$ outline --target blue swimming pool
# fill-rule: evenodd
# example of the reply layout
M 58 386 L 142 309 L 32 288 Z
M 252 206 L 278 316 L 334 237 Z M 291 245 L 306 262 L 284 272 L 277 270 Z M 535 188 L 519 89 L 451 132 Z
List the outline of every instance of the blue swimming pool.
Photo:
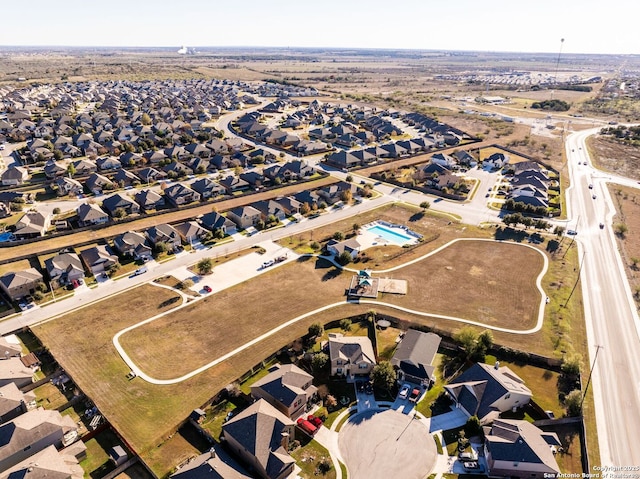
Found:
M 374 225 L 366 230 L 396 244 L 403 245 L 408 243 L 414 241 L 415 238 L 380 225 Z

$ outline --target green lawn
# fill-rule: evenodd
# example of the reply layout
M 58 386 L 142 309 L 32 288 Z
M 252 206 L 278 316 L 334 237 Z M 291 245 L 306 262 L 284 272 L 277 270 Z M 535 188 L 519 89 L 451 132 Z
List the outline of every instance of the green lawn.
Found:
M 299 476 L 305 479 L 311 479 L 317 477 L 322 477 L 328 479 L 336 479 L 336 472 L 330 458 L 329 452 L 315 440 L 312 440 L 305 445 L 291 452 L 291 456 L 295 459 L 297 464 L 302 469 Z M 319 465 L 323 461 L 328 461 L 332 468 L 325 474 L 319 472 Z
M 116 467 L 110 462 L 108 453 L 109 449 L 117 445 L 122 445 L 114 433 L 107 429 L 85 443 L 87 447 L 87 458 L 79 463 L 85 473 L 85 477 L 102 477 L 107 473 Z
M 236 405 L 228 401 L 224 401 L 206 409 L 206 419 L 201 423 L 201 427 L 211 434 L 215 440 L 219 440 L 222 429 L 222 426 L 228 413 L 236 409 Z

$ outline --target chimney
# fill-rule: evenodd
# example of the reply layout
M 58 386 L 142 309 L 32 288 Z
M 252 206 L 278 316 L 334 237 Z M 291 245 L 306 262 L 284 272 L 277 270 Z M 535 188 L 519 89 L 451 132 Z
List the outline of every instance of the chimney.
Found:
M 289 440 L 289 433 L 283 431 L 281 434 L 281 446 L 286 450 L 288 450 Z
M 210 457 L 211 459 L 212 457 L 212 459 L 216 457 L 216 452 L 214 447 L 211 447 L 209 451 Z
M 496 360 L 495 364 L 494 365 L 494 369 L 497 370 L 498 370 L 500 366 L 500 362 Z

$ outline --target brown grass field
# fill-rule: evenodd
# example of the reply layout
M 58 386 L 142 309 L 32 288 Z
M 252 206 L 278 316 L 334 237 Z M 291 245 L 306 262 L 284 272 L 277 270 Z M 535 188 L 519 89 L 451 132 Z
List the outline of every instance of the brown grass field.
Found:
M 337 270 L 322 260 L 302 258 L 299 262 L 275 269 L 250 281 L 205 299 L 127 333 L 121 337 L 121 344 L 135 362 L 148 374 L 159 379 L 171 379 L 187 373 L 289 320 L 325 305 L 344 300 L 344 292 L 353 274 L 346 272 L 337 275 Z M 399 270 L 388 276 L 408 280 L 410 293 L 406 296 L 387 295 L 381 300 L 416 310 L 462 317 L 508 328 L 523 329 L 533 326 L 540 298 L 535 289 L 535 279 L 542 266 L 542 257 L 533 250 L 515 244 L 467 241 L 456 243 L 443 251 L 416 264 Z M 291 327 L 304 332 L 311 322 L 303 319 L 303 327 Z M 216 305 L 230 305 L 230 308 L 216 308 Z M 183 359 L 178 363 L 174 362 L 176 355 Z M 452 289 L 451 285 L 465 285 Z
M 640 148 L 625 145 L 605 136 L 596 135 L 588 138 L 587 143 L 589 152 L 594 160 L 595 165 L 600 169 L 634 179 L 640 180 Z

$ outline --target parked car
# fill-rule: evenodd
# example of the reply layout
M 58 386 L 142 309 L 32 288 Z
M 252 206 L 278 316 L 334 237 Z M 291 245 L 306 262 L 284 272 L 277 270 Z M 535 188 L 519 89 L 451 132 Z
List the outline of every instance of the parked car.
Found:
M 297 420 L 297 424 L 303 431 L 312 436 L 317 432 L 318 428 L 311 423 L 310 421 L 306 420 L 302 417 Z
M 308 421 L 318 428 L 321 426 L 322 426 L 323 422 L 321 418 L 317 416 L 311 415 L 310 414 L 307 418 Z
M 203 288 L 203 289 L 206 293 L 210 293 L 212 292 L 212 288 L 210 286 L 206 285 Z
M 418 398 L 419 398 L 421 393 L 420 389 L 416 388 L 415 387 L 412 391 L 410 396 L 409 399 L 410 402 L 417 402 Z
M 403 400 L 407 398 L 409 393 L 410 388 L 409 385 L 405 384 L 401 389 L 398 394 L 398 397 Z
M 135 276 L 145 273 L 149 270 L 148 269 L 146 266 L 143 266 L 143 267 L 136 269 L 134 273 Z

